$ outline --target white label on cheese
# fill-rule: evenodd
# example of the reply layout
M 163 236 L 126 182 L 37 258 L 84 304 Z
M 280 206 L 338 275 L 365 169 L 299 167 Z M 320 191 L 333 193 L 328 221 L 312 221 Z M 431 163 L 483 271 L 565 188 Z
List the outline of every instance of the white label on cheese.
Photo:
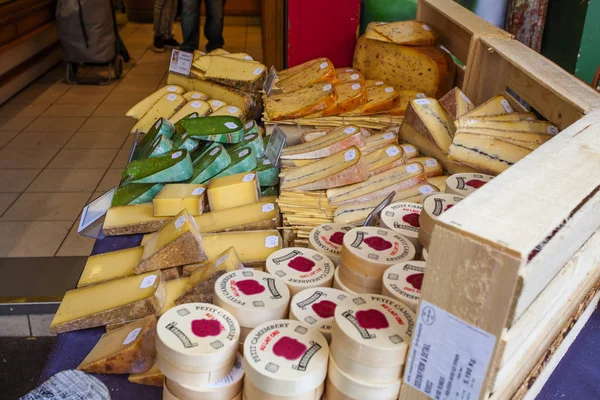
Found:
M 415 103 L 419 105 L 426 105 L 430 104 L 430 101 L 427 99 L 418 99 L 414 100 Z
M 168 90 L 166 91 L 173 92 L 177 91 L 177 87 L 175 86 L 170 86 L 166 89 Z
M 254 76 L 255 75 L 259 75 L 263 72 L 263 68 L 261 67 L 259 67 L 257 68 L 253 71 Z
M 193 101 L 190 105 L 191 107 L 196 109 L 201 107 L 202 103 L 199 101 Z
M 269 248 L 273 248 L 277 246 L 278 246 L 279 240 L 279 236 L 273 235 L 274 236 L 269 236 L 265 238 L 265 247 Z
M 377 86 L 382 85 L 385 83 L 381 81 L 379 81 L 374 84 Z
M 421 99 L 426 98 L 426 95 L 423 93 L 419 93 L 414 96 L 418 99 Z
M 177 99 L 177 95 L 173 94 L 169 94 L 167 97 L 167 100 L 171 101 L 175 101 Z
M 426 24 L 422 24 L 422 28 L 425 30 L 430 31 L 432 30 L 431 27 Z
M 237 124 L 236 124 L 233 122 L 227 122 L 224 124 L 227 128 L 232 129 L 236 129 L 238 128 Z
M 402 147 L 405 152 L 415 152 L 416 150 L 413 146 L 409 145 L 403 145 Z
M 348 151 L 344 154 L 345 161 L 347 162 L 355 159 L 356 157 L 356 150 L 354 149 L 352 149 Z
M 234 106 L 230 106 L 227 110 L 230 114 L 234 114 L 238 112 L 239 110 L 238 108 Z
M 249 134 L 245 136 L 244 139 L 245 140 L 250 140 L 253 136 L 253 134 Z
M 224 255 L 217 260 L 216 265 L 216 266 L 220 266 L 221 264 L 227 260 L 228 256 L 226 253 L 225 255 Z
M 197 188 L 193 190 L 191 194 L 195 196 L 200 195 L 205 192 L 205 188 L 199 187 L 201 188 Z
M 434 191 L 434 190 L 431 186 L 427 185 L 423 186 L 418 189 L 420 193 L 425 194 L 433 193 Z
M 189 136 L 188 135 L 186 132 L 183 136 L 182 134 L 182 139 L 186 140 L 185 139 Z
M 354 84 L 351 86 L 352 90 L 357 90 L 361 88 L 361 85 L 357 83 L 358 84 Z
M 387 133 L 383 135 L 383 139 L 388 140 L 393 139 L 395 135 L 394 134 L 390 132 L 391 133 Z
M 254 121 L 252 121 L 248 122 L 245 126 L 245 129 L 249 129 L 252 128 Z
M 502 107 L 504 108 L 507 113 L 509 113 L 513 112 L 513 109 L 509 103 L 506 99 L 502 99 L 501 102 Z
M 346 69 L 345 72 L 352 72 L 355 70 L 351 69 Z
M 179 229 L 185 222 L 185 216 L 182 215 L 174 222 L 176 230 L 177 229 Z
M 332 85 L 330 84 L 328 84 L 323 87 L 323 91 L 328 91 L 332 89 Z
M 388 156 L 391 157 L 398 155 L 400 151 L 399 150 L 397 147 L 393 146 L 394 147 L 390 147 L 385 151 Z
M 217 147 L 212 150 L 211 151 L 209 154 L 211 155 L 209 156 L 214 156 L 216 154 L 220 151 L 220 147 Z
M 449 399 L 478 399 L 488 366 L 489 365 L 496 340 L 494 336 L 480 329 L 465 322 L 444 310 L 422 299 L 410 351 L 405 370 L 404 381 L 411 386 L 431 397 L 444 400 Z M 441 385 L 443 389 L 438 389 Z
M 262 211 L 263 213 L 268 212 L 270 212 L 274 210 L 274 204 L 272 203 L 267 203 L 262 206 Z
M 471 102 L 469 98 L 461 91 L 460 94 L 463 99 L 469 104 L 471 104 Z
M 201 95 L 198 93 L 196 93 L 192 95 L 191 98 L 193 99 L 197 99 L 201 98 Z
M 558 128 L 555 126 L 548 126 L 547 129 L 547 133 L 553 135 L 558 134 L 559 132 Z
M 158 129 L 160 126 L 161 122 L 160 118 L 156 123 L 155 125 L 155 129 Z
M 359 79 L 359 75 L 357 74 L 353 74 L 350 76 L 351 80 L 354 80 Z
M 387 87 L 386 89 L 385 87 L 385 92 L 388 93 L 394 92 L 394 88 L 392 87 Z
M 129 333 L 125 339 L 122 344 L 125 345 L 126 345 L 134 341 L 137 337 L 141 331 L 143 329 L 140 327 L 133 330 Z
M 249 174 L 247 174 L 242 178 L 242 182 L 248 182 L 253 180 L 255 176 L 254 172 Z
M 262 163 L 264 164 L 262 165 L 271 165 L 271 161 L 268 159 L 264 159 Z
M 253 58 L 250 56 L 248 55 L 243 58 L 249 61 L 253 61 Z
M 182 154 L 182 152 L 180 151 L 176 151 L 178 152 L 173 153 L 171 157 L 173 159 L 180 157 Z
M 324 62 L 320 64 L 320 69 L 323 69 L 327 67 L 328 65 L 328 63 L 326 62 Z
M 406 171 L 410 173 L 416 172 L 420 169 L 419 168 L 416 164 L 411 164 L 406 167 Z
M 344 131 L 346 134 L 350 134 L 355 132 L 357 130 L 353 127 L 347 127 L 349 128 L 345 128 Z
M 144 278 L 141 283 L 140 286 L 141 289 L 144 289 L 149 287 L 153 285 L 156 280 L 157 276 L 157 275 L 153 274 L 155 275 L 150 275 Z
M 239 153 L 238 154 L 239 157 L 243 157 L 247 155 L 249 152 L 249 150 L 247 149 L 245 149 Z
M 425 166 L 432 167 L 436 167 L 438 164 L 437 160 L 432 158 L 428 158 L 425 162 Z
M 220 101 L 216 100 L 217 101 L 213 101 L 212 104 L 214 106 L 219 107 L 223 105 L 224 103 Z

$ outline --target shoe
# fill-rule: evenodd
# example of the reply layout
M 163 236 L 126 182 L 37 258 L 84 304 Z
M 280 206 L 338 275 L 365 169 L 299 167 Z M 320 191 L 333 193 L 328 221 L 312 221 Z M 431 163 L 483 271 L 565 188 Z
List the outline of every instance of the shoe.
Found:
M 161 36 L 154 36 L 153 46 L 153 50 L 156 52 L 164 52 L 165 50 L 164 38 Z
M 164 42 L 164 46 L 167 47 L 172 48 L 176 48 L 180 46 L 180 43 L 177 41 L 172 37 L 168 39 L 165 39 Z

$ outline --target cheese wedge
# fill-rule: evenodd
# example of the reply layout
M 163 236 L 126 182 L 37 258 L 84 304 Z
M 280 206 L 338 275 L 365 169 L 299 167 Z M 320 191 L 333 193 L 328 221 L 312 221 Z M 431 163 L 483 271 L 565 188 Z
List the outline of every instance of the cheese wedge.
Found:
M 332 84 L 326 82 L 324 83 L 316 83 L 298 90 L 292 93 L 273 94 L 265 98 L 265 119 L 275 121 L 306 116 L 329 108 L 335 105 L 337 99 L 337 95 Z
M 196 184 L 205 183 L 218 174 L 226 169 L 230 165 L 232 160 L 230 155 L 221 144 L 215 143 L 215 147 L 204 155 L 197 159 L 193 166 L 193 172 L 189 182 Z
M 400 116 L 404 115 L 409 102 L 414 99 L 419 98 L 425 97 L 425 94 L 412 90 L 398 90 L 399 94 L 397 107 L 391 110 L 385 111 L 384 115 L 391 115 Z
M 165 302 L 158 314 L 161 315 L 170 309 L 176 306 L 175 300 L 184 294 L 189 284 L 189 277 L 182 277 L 177 279 L 171 280 L 166 282 L 166 297 Z
M 534 113 L 530 112 L 524 113 L 520 113 L 514 112 L 512 113 L 503 114 L 487 115 L 478 116 L 470 117 L 466 116 L 462 117 L 455 121 L 455 125 L 460 126 L 464 124 L 462 121 L 512 121 L 533 121 L 538 120 Z
M 359 108 L 366 104 L 368 100 L 368 94 L 364 83 L 351 81 L 352 82 L 345 82 L 334 85 L 334 89 L 337 95 L 337 99 L 334 105 L 322 111 L 307 115 L 306 118 L 316 118 L 324 116 L 329 116 L 336 115 L 354 110 Z
M 207 116 L 211 109 L 209 104 L 205 101 L 199 100 L 191 100 L 186 103 L 174 114 L 169 118 L 169 121 L 174 124 L 192 113 L 196 113 L 200 116 Z
M 445 95 L 438 102 L 443 106 L 450 116 L 456 119 L 469 112 L 474 110 L 475 106 L 471 101 L 458 87 L 454 87 Z
M 164 185 L 160 183 L 138 184 L 131 183 L 124 186 L 119 186 L 116 190 L 112 201 L 111 206 L 117 206 L 150 202 L 160 191 Z
M 64 296 L 51 324 L 50 329 L 51 333 L 60 333 L 138 319 L 157 313 L 163 306 L 165 299 L 165 285 L 161 274 L 155 272 L 121 278 L 94 285 L 67 291 Z
M 158 183 L 177 182 L 189 179 L 192 175 L 192 164 L 190 156 L 186 149 L 169 152 L 149 159 L 134 160 L 128 164 L 123 174 L 123 180 L 129 180 L 135 183 Z
M 447 153 L 456 129 L 451 116 L 441 105 L 438 101 L 432 98 L 426 98 L 412 100 L 409 107 L 407 109 L 404 122 L 410 125 L 425 137 L 432 141 L 445 153 Z
M 170 152 L 173 148 L 173 142 L 162 135 L 156 137 L 154 141 L 148 148 L 142 149 L 136 154 L 134 160 L 143 160 L 149 158 L 157 157 L 166 153 Z
M 469 117 L 468 118 L 483 116 L 513 113 L 514 111 L 512 107 L 508 101 L 505 97 L 501 95 L 497 95 L 473 110 L 461 116 L 463 118 Z
M 168 268 L 162 269 L 160 271 L 165 281 L 168 281 L 177 279 L 181 277 L 182 275 L 182 268 L 180 267 L 172 267 Z
M 416 186 L 425 181 L 424 169 L 420 163 L 412 163 L 411 164 L 398 166 L 387 171 L 370 177 L 366 181 L 338 188 L 328 189 L 327 196 L 329 203 L 335 206 L 345 205 L 351 202 L 357 203 L 367 201 L 386 196 L 393 191 L 401 191 Z
M 207 186 L 207 195 L 211 211 L 217 211 L 236 207 L 256 202 L 259 200 L 259 186 L 256 173 L 243 173 L 212 179 Z
M 252 147 L 248 145 L 235 149 L 230 149 L 229 152 L 231 159 L 230 165 L 224 170 L 215 176 L 215 178 L 219 178 L 237 174 L 248 173 L 256 169 L 257 165 L 257 160 L 254 154 Z
M 353 146 L 360 147 L 365 147 L 365 142 L 360 128 L 354 125 L 345 125 L 330 131 L 325 135 L 310 142 L 284 148 L 281 155 L 281 159 L 318 159 L 332 155 Z
M 399 104 L 399 99 L 400 93 L 393 88 L 395 87 L 384 85 L 379 86 L 374 86 L 367 88 L 367 102 L 360 107 L 352 111 L 342 114 L 345 116 L 377 114 L 396 109 Z
M 301 139 L 302 143 L 306 143 L 321 137 L 327 134 L 330 130 L 331 129 L 322 129 L 320 130 L 310 130 L 305 132 L 301 135 Z
M 161 88 L 139 102 L 126 112 L 126 116 L 134 118 L 138 120 L 142 118 L 158 100 L 166 94 L 172 93 L 181 94 L 184 92 L 184 88 L 175 84 L 170 84 Z
M 212 54 L 205 55 L 194 59 L 193 66 L 198 69 L 204 72 L 208 70 L 212 58 L 216 56 L 225 57 L 243 60 L 249 61 L 253 61 L 252 57 L 245 53 L 238 53 L 218 54 L 210 53 Z
M 183 95 L 183 96 L 188 102 L 196 100 L 199 101 L 206 101 L 210 99 L 210 97 L 208 94 L 197 91 L 187 91 L 181 95 Z
M 143 252 L 143 247 L 139 246 L 131 248 L 89 256 L 87 260 L 76 287 L 82 287 L 127 276 L 134 274 L 133 270 L 140 260 Z
M 228 57 L 220 56 L 215 56 L 211 58 L 208 68 L 205 72 L 205 78 L 243 91 L 250 92 L 258 90 L 262 88 L 266 74 L 266 67 L 262 64 L 256 62 Z
M 228 272 L 242 269 L 243 265 L 234 247 L 230 247 L 221 253 L 213 260 L 206 263 L 198 270 L 191 274 L 187 280 L 187 284 L 184 291 L 175 301 L 176 305 L 187 303 L 195 303 L 199 302 L 208 303 L 212 303 L 215 283 L 220 276 Z
M 409 144 L 401 144 L 401 146 L 403 150 L 403 156 L 405 160 L 406 161 L 418 157 L 419 153 L 418 149 L 414 146 Z
M 276 88 L 285 93 L 293 92 L 299 89 L 304 88 L 319 82 L 333 82 L 335 79 L 335 69 L 332 63 L 326 59 L 325 61 L 309 64 L 288 77 L 284 78 L 278 77 L 280 78 L 276 84 Z
M 496 139 L 482 136 L 461 133 L 455 136 L 448 155 L 451 160 L 455 160 L 472 167 L 478 170 L 492 175 L 496 175 L 502 172 L 530 153 L 531 150 Z
M 456 120 L 456 124 L 457 128 L 484 129 L 491 129 L 503 131 L 508 131 L 543 134 L 548 135 L 554 135 L 559 132 L 558 128 L 548 121 L 540 121 L 536 120 L 532 121 L 505 121 L 483 120 L 478 120 L 473 118 Z
M 439 192 L 446 192 L 446 181 L 449 176 L 447 175 L 440 175 L 442 176 L 429 177 L 427 178 L 427 182 L 432 185 L 436 187 L 437 187 Z
M 398 44 L 412 46 L 435 46 L 439 40 L 440 36 L 439 32 L 430 26 L 422 22 L 408 20 L 410 21 L 401 21 L 389 23 L 378 23 L 373 25 L 372 29 L 382 36 L 386 38 L 390 41 Z
M 212 113 L 211 112 L 211 116 L 227 115 L 237 117 L 242 119 L 244 115 L 243 110 L 238 107 L 231 105 L 228 106 L 225 106 L 221 107 L 216 111 Z
M 215 116 L 211 115 L 204 118 L 198 118 L 182 120 L 181 124 L 189 135 L 193 138 L 200 140 L 224 143 L 237 143 L 241 141 L 245 133 L 244 129 L 244 125 L 241 120 L 237 117 L 229 115 L 225 115 Z
M 201 243 L 201 239 L 200 232 L 193 218 L 187 210 L 182 210 L 157 232 L 145 243 L 142 258 L 139 263 L 134 269 L 135 273 L 144 273 L 143 272 L 201 262 L 207 259 Z
M 190 71 L 190 75 L 188 76 L 195 78 L 199 80 L 202 80 L 206 79 L 204 77 L 205 73 L 202 71 L 196 68 L 192 65 L 192 67 Z
M 208 101 L 208 102 L 211 108 L 211 112 L 215 112 L 221 108 L 228 105 L 228 104 L 220 100 L 214 99 L 212 99 Z
M 405 163 L 403 156 L 403 151 L 401 146 L 397 144 L 391 144 L 365 155 L 365 158 L 369 165 L 369 168 L 371 175 L 375 175 Z
M 343 186 L 366 180 L 369 176 L 368 163 L 363 158 L 359 149 L 354 146 L 346 150 L 321 159 L 309 165 L 295 168 L 281 175 L 280 188 L 290 190 L 319 190 Z
M 455 132 L 459 134 L 463 133 L 482 136 L 497 139 L 529 149 L 534 150 L 547 141 L 552 139 L 553 135 L 542 133 L 531 133 L 520 131 L 511 131 L 483 128 L 460 128 Z
M 328 62 L 329 60 L 324 57 L 316 58 L 286 69 L 282 70 L 277 73 L 277 80 L 283 80 L 314 64 L 320 64 L 323 62 Z
M 367 26 L 366 30 L 365 31 L 365 36 L 367 39 L 371 39 L 381 41 L 393 43 L 393 41 L 387 37 L 379 33 L 375 28 L 376 27 L 380 25 L 384 25 L 388 23 L 386 22 L 370 22 Z
M 155 361 L 152 367 L 148 371 L 129 375 L 128 380 L 129 382 L 138 384 L 163 387 L 164 376 L 160 370 L 157 363 Z
M 112 207 L 107 211 L 103 227 L 103 231 L 104 235 L 109 236 L 126 235 L 144 233 L 156 232 L 168 222 L 169 217 L 155 217 L 152 203 L 143 203 L 139 204 Z
M 398 137 L 396 133 L 392 131 L 387 131 L 382 133 L 378 134 L 371 135 L 365 139 L 365 146 L 361 150 L 365 155 L 369 154 L 375 151 L 383 148 L 389 145 L 398 143 Z
M 137 131 L 144 132 L 148 132 L 156 121 L 160 118 L 164 118 L 168 119 L 186 103 L 186 100 L 180 94 L 174 93 L 167 93 L 158 99 L 158 100 L 138 121 L 131 130 L 132 133 Z
M 184 149 L 190 152 L 194 151 L 199 145 L 199 141 L 192 138 L 186 133 L 180 134 L 182 135 L 177 134 L 172 140 L 173 144 L 173 148 L 178 149 Z
M 282 248 L 283 242 L 277 230 L 255 230 L 257 231 L 211 233 L 203 235 L 203 245 L 209 260 L 216 260 L 220 254 L 230 247 L 234 247 L 236 252 L 244 266 L 248 268 L 264 268 L 266 260 L 270 254 Z
M 336 80 L 336 84 L 343 83 L 364 83 L 364 76 L 359 71 L 352 68 L 347 67 L 347 68 L 335 68 Z
M 199 184 L 166 184 L 163 188 L 153 200 L 154 216 L 174 216 L 178 214 L 184 209 L 194 216 L 202 214 L 206 204 L 206 186 Z
M 279 225 L 280 221 L 279 215 L 279 209 L 275 202 L 275 197 L 267 197 L 258 202 L 224 210 L 205 213 L 195 218 L 197 224 L 201 232 L 206 233 L 236 231 L 242 231 L 272 229 L 276 229 Z
M 265 146 L 263 140 L 263 139 L 259 133 L 249 133 L 251 134 L 246 133 L 241 142 L 230 147 L 229 146 L 229 150 L 234 150 L 236 151 L 244 146 L 248 146 L 252 148 L 252 151 L 256 158 L 262 158 L 264 155 Z
M 112 331 L 104 334 L 94 347 L 76 369 L 89 373 L 102 374 L 117 374 L 140 373 L 149 369 L 154 362 L 156 355 L 156 327 L 157 321 L 155 315 L 151 315 Z
M 419 163 L 423 166 L 425 175 L 428 178 L 436 176 L 439 176 L 443 174 L 443 168 L 441 164 L 435 158 L 431 157 L 417 157 L 410 160 L 411 164 L 416 162 Z

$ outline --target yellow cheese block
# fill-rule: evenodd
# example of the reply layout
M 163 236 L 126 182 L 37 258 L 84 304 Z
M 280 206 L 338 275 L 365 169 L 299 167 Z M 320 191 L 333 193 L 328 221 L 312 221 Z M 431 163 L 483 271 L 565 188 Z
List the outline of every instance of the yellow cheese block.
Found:
M 204 72 L 206 72 L 210 66 L 211 60 L 215 56 L 232 58 L 237 59 L 249 61 L 253 61 L 252 57 L 245 53 L 238 53 L 218 54 L 212 53 L 208 55 L 201 56 L 194 60 L 193 65 L 196 68 Z
M 446 175 L 441 175 L 443 176 L 428 177 L 427 180 L 428 183 L 438 188 L 440 192 L 445 192 L 446 190 L 446 179 L 450 176 Z
M 154 217 L 153 203 L 141 203 L 139 204 L 111 207 L 107 212 L 103 227 L 103 233 L 107 236 L 123 235 L 156 232 L 168 221 L 169 217 Z
M 186 103 L 184 97 L 176 93 L 166 93 L 155 103 L 152 106 L 138 121 L 131 130 L 132 133 L 137 131 L 147 133 L 156 121 L 160 118 L 168 119 Z
M 258 231 L 236 232 L 225 232 L 213 234 L 207 234 L 203 235 L 203 243 L 208 259 L 213 260 L 218 258 L 218 255 L 226 250 L 230 247 L 234 248 L 244 266 L 250 268 L 264 268 L 266 260 L 270 254 L 282 248 L 282 240 L 277 230 L 256 230 Z
M 226 115 L 227 116 L 233 116 L 244 119 L 244 115 L 243 110 L 236 106 L 230 105 L 228 106 L 223 106 L 221 107 L 216 111 L 210 114 L 212 116 Z
M 410 20 L 387 23 L 378 23 L 372 25 L 372 29 L 380 35 L 386 38 L 387 40 L 398 44 L 412 46 L 435 46 L 440 38 L 439 32 L 430 26 L 422 22 Z
M 134 274 L 133 270 L 140 260 L 143 252 L 143 247 L 139 246 L 126 249 L 90 256 L 87 260 L 79 280 L 77 287 L 82 287 Z
M 193 59 L 194 61 L 200 57 L 205 55 L 206 53 L 202 51 L 198 50 L 194 50 L 193 53 Z
M 280 76 L 275 87 L 285 93 L 289 93 L 308 86 L 321 82 L 333 82 L 335 79 L 335 69 L 332 63 L 327 59 L 323 61 L 309 64 L 295 73 L 287 77 L 283 78 Z
M 487 115 L 468 117 L 470 116 L 464 116 L 455 121 L 455 125 L 459 126 L 463 125 L 463 121 L 533 121 L 538 120 L 534 113 L 530 112 L 524 112 L 522 113 L 514 112 L 511 113 L 503 114 Z
M 343 114 L 345 116 L 377 114 L 396 109 L 398 107 L 400 98 L 399 99 L 400 93 L 394 87 L 386 85 L 379 86 L 374 86 L 367 88 L 367 102 L 360 107 L 356 109 Z
M 216 232 L 239 231 L 274 229 L 278 227 L 280 222 L 279 213 L 279 209 L 275 201 L 277 197 L 263 197 L 261 201 L 223 210 L 212 211 L 201 215 L 195 218 L 197 224 L 201 232 L 206 233 Z
M 181 94 L 184 92 L 184 88 L 175 84 L 170 84 L 163 87 L 150 95 L 139 102 L 126 112 L 126 116 L 134 118 L 139 120 L 143 117 L 158 100 L 166 94 L 173 93 Z
M 447 153 L 456 129 L 453 119 L 437 100 L 430 98 L 412 100 L 407 108 L 405 119 L 405 123 L 410 125 L 423 135 L 432 141 L 445 153 Z
M 403 148 L 404 159 L 407 161 L 414 158 L 418 157 L 419 153 L 418 149 L 414 146 L 409 144 L 401 144 L 402 150 Z
M 284 174 L 280 174 L 281 179 L 280 184 L 280 189 L 297 190 L 319 190 L 337 187 L 363 181 L 369 177 L 368 163 L 363 158 L 359 149 L 354 147 L 345 150 L 314 162 L 308 165 L 291 169 Z
M 391 131 L 387 131 L 382 133 L 371 135 L 365 139 L 365 146 L 361 150 L 365 155 L 369 154 L 388 145 L 398 143 L 398 137 L 396 132 Z
M 187 210 L 182 210 L 148 240 L 143 246 L 144 248 L 142 258 L 134 270 L 137 273 L 201 262 L 207 259 L 202 246 L 200 232 L 196 224 L 194 219 Z
M 330 129 L 317 129 L 315 130 L 311 130 L 304 132 L 301 136 L 301 141 L 302 143 L 306 143 L 321 137 L 327 134 L 330 130 Z
M 180 277 L 182 278 L 171 280 L 166 282 L 166 296 L 165 303 L 157 315 L 161 315 L 176 305 L 175 300 L 184 294 L 189 284 L 189 277 Z
M 543 134 L 548 135 L 554 135 L 559 132 L 558 128 L 548 121 L 540 121 L 536 120 L 530 121 L 498 121 L 486 119 L 487 120 L 478 120 L 475 118 L 464 118 L 456 121 L 456 125 L 459 129 L 463 128 L 478 129 L 490 129 L 508 131 Z
M 207 191 L 208 199 L 211 211 L 215 211 L 227 209 L 257 202 L 260 196 L 258 180 L 256 172 L 243 173 L 212 179 L 207 186 Z
M 201 100 L 190 100 L 174 114 L 168 120 L 173 124 L 192 113 L 198 113 L 198 116 L 207 116 L 211 109 L 209 104 L 205 101 Z
M 231 54 L 230 52 L 226 50 L 221 48 L 218 48 L 213 50 L 209 52 L 208 53 L 208 54 L 213 55 L 224 55 Z
M 227 106 L 228 104 L 220 100 L 214 99 L 212 99 L 208 101 L 208 102 L 211 108 L 211 113 L 213 113 L 215 112 L 223 107 Z
M 335 68 L 336 79 L 335 80 L 336 84 L 341 83 L 360 83 L 364 82 L 364 77 L 359 71 L 352 68 L 347 67 L 347 68 Z
M 75 330 L 84 329 L 115 323 L 135 320 L 157 313 L 162 307 L 165 301 L 165 285 L 161 273 L 152 272 L 112 280 L 94 285 L 67 291 L 51 324 L 50 329 L 52 333 L 61 333 Z
M 206 204 L 206 185 L 198 184 L 166 184 L 153 200 L 154 216 L 175 216 L 185 209 L 193 216 L 202 215 Z
M 204 80 L 204 72 L 196 68 L 192 65 L 192 67 L 190 71 L 190 77 L 201 80 Z
M 293 75 L 306 68 L 315 64 L 320 64 L 323 62 L 328 62 L 329 60 L 324 57 L 316 58 L 294 66 L 280 71 L 277 74 L 276 80 L 283 80 Z
M 155 361 L 151 368 L 147 371 L 141 373 L 131 374 L 129 375 L 128 380 L 129 382 L 138 384 L 163 387 L 164 376 L 160 370 L 157 363 Z
M 266 119 L 274 121 L 301 117 L 325 110 L 335 105 L 337 98 L 337 94 L 332 84 L 327 82 L 322 82 L 311 85 L 298 90 L 293 93 L 276 93 L 265 98 L 265 115 Z
M 141 373 L 151 368 L 156 356 L 156 325 L 157 321 L 154 315 L 137 320 L 120 328 L 103 334 L 94 347 L 76 369 L 89 373 L 104 374 L 116 374 Z
M 397 144 L 391 144 L 366 155 L 365 158 L 369 165 L 369 168 L 371 175 L 375 175 L 405 163 L 403 156 L 403 150 L 401 146 Z
M 417 157 L 410 160 L 410 162 L 415 162 L 419 163 L 423 166 L 425 174 L 427 178 L 435 176 L 439 176 L 443 174 L 443 169 L 441 164 L 435 158 L 431 157 Z
M 459 88 L 455 87 L 445 95 L 439 100 L 440 104 L 445 108 L 448 113 L 452 118 L 456 119 L 467 113 L 471 111 L 475 108 L 474 104 L 471 101 Z
M 505 97 L 501 95 L 497 95 L 473 110 L 461 116 L 463 118 L 469 117 L 468 118 L 483 116 L 495 115 L 502 114 L 513 113 L 513 108 Z
M 188 102 L 196 100 L 199 101 L 206 101 L 210 99 L 210 97 L 208 94 L 197 91 L 186 91 L 183 95 L 183 96 Z
M 210 59 L 210 63 L 205 73 L 205 78 L 211 80 L 245 91 L 255 91 L 261 89 L 266 75 L 266 67 L 262 64 L 252 61 L 222 56 L 215 56 Z
M 471 134 L 500 140 L 532 150 L 534 150 L 544 143 L 553 138 L 553 135 L 542 133 L 532 133 L 521 131 L 513 131 L 485 128 L 459 128 L 456 132 L 456 134 Z
M 368 92 L 363 82 L 358 82 L 352 81 L 350 82 L 345 82 L 334 85 L 334 89 L 337 95 L 337 99 L 334 105 L 322 111 L 305 116 L 308 118 L 313 118 L 336 115 L 354 110 L 366 104 L 368 100 Z
M 281 155 L 281 159 L 316 159 L 326 157 L 339 152 L 352 146 L 361 147 L 365 147 L 365 141 L 359 127 L 354 125 L 346 125 L 333 129 L 323 136 L 306 143 L 302 143 L 297 145 L 284 148 Z

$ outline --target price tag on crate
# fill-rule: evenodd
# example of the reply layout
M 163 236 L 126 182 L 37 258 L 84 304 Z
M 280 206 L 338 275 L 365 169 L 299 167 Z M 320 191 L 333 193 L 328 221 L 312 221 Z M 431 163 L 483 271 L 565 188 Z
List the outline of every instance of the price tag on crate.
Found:
M 172 51 L 170 63 L 169 68 L 169 72 L 171 72 L 187 76 L 191 75 L 190 74 L 191 68 L 193 60 L 193 54 L 191 53 L 180 51 L 182 50 L 173 49 Z

